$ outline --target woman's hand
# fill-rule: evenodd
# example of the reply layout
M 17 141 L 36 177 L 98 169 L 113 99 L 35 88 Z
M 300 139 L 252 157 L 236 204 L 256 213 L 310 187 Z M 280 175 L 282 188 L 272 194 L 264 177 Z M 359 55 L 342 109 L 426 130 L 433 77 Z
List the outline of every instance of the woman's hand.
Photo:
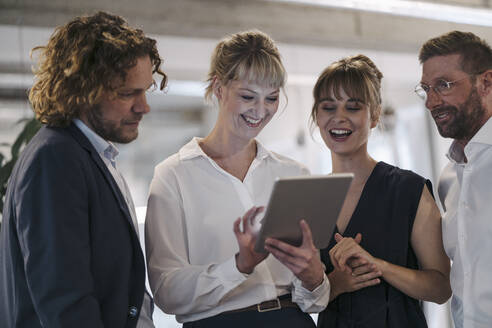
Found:
M 380 277 L 382 273 L 378 271 L 376 265 L 372 264 L 362 263 L 364 262 L 357 259 L 353 259 L 350 264 L 352 272 L 342 271 L 336 268 L 328 275 L 328 280 L 329 278 L 331 288 L 330 295 L 330 302 L 342 293 L 351 292 L 367 287 L 379 284 L 381 280 L 377 277 Z
M 257 253 L 254 249 L 257 235 L 252 229 L 255 217 L 264 210 L 264 207 L 253 207 L 246 212 L 242 218 L 238 218 L 234 223 L 233 229 L 239 246 L 239 252 L 236 256 L 236 265 L 239 271 L 246 274 L 250 274 L 254 269 L 256 265 L 265 259 L 268 255 L 268 253 Z M 242 220 L 243 231 L 241 231 L 240 225 Z
M 300 225 L 303 237 L 302 244 L 298 247 L 293 246 L 276 239 L 271 238 L 267 238 L 265 242 L 265 249 L 269 251 L 276 258 L 293 272 L 296 277 L 302 281 L 303 287 L 311 291 L 317 287 L 323 282 L 324 276 L 324 267 L 321 262 L 318 249 L 314 247 L 311 230 L 305 220 L 301 220 Z
M 353 273 L 352 266 L 354 266 L 352 262 L 356 260 L 359 265 L 367 264 L 375 266 L 375 271 L 381 272 L 381 260 L 374 257 L 359 245 L 361 237 L 359 233 L 355 239 L 348 237 L 342 237 L 338 232 L 335 236 L 337 243 L 329 252 L 331 261 L 335 269 L 344 272 Z

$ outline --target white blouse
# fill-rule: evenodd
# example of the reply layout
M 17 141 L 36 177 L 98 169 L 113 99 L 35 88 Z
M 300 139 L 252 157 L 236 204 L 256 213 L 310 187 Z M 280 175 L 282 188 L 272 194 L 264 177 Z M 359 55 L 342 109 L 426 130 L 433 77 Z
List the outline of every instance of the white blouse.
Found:
M 233 222 L 253 206 L 263 206 L 267 204 L 274 181 L 278 177 L 306 175 L 310 172 L 305 167 L 290 159 L 268 151 L 257 141 L 257 154 L 242 182 L 221 168 L 203 152 L 198 143 L 200 139 L 194 138 L 177 153 L 166 159 L 156 167 L 150 190 L 145 228 L 146 251 L 150 285 L 157 305 L 166 313 L 175 314 L 178 322 L 189 322 L 213 316 L 222 312 L 241 308 L 272 299 L 284 294 L 292 293 L 292 299 L 304 312 L 318 312 L 324 309 L 328 303 L 330 287 L 326 274 L 322 284 L 312 292 L 302 287 L 301 282 L 283 265 L 271 255 L 257 266 L 251 274 L 245 275 L 238 271 L 235 261 L 235 255 L 239 250 L 233 230 Z
M 448 153 L 449 163 L 442 173 L 439 183 L 439 194 L 445 213 L 443 217 L 443 241 L 446 252 L 453 262 L 450 276 L 453 293 L 451 308 L 456 328 L 490 328 L 492 324 L 492 118 L 486 123 L 468 143 L 462 152 L 454 141 Z M 467 159 L 466 164 L 464 160 L 465 154 Z

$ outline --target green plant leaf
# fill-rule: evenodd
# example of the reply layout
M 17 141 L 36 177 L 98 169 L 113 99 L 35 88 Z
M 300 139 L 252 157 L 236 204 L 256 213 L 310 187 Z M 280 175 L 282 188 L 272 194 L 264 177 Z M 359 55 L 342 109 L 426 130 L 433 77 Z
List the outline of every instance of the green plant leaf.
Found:
M 11 160 L 1 167 L 0 168 L 0 184 L 1 186 L 6 185 L 7 182 L 9 178 L 13 168 L 16 161 L 12 160 Z
M 4 165 L 0 167 L 0 196 L 1 194 L 0 201 L 0 213 L 3 213 L 4 199 L 6 193 L 7 187 L 7 183 L 10 176 L 15 163 L 15 161 L 11 160 Z
M 3 209 L 4 205 L 3 198 L 0 197 L 0 212 L 4 213 L 3 212 Z M 2 190 L 5 188 L 1 188 L 0 191 L 3 194 L 7 193 L 6 192 L 6 190 Z M 1 221 L 0 219 L 0 223 L 1 225 Z

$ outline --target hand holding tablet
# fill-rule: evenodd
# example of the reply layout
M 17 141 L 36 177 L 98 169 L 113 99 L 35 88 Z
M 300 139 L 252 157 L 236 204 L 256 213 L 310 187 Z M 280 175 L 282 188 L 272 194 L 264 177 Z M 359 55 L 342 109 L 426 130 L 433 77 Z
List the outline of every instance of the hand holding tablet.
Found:
M 266 211 L 255 247 L 255 252 L 265 252 L 265 238 L 271 237 L 295 246 L 300 246 L 302 242 L 302 233 L 299 223 L 303 218 L 310 228 L 315 247 L 319 249 L 327 247 L 354 174 L 332 174 L 323 176 L 307 176 L 287 178 L 281 178 L 275 182 Z
M 256 233 L 252 230 L 254 221 L 257 215 L 263 211 L 264 207 L 253 207 L 244 214 L 242 218 L 238 218 L 234 223 L 233 230 L 237 240 L 239 248 L 239 251 L 236 255 L 236 264 L 237 268 L 240 272 L 248 274 L 252 272 L 256 265 L 265 259 L 268 254 L 255 252 L 254 248 L 256 237 Z
M 324 282 L 324 267 L 320 260 L 319 251 L 314 245 L 313 242 L 311 230 L 305 220 L 302 220 L 298 223 L 302 232 L 302 244 L 298 247 L 294 246 L 273 238 L 267 238 L 265 241 L 265 249 L 273 255 L 278 260 L 283 264 L 302 282 L 302 286 L 308 290 L 312 291 Z

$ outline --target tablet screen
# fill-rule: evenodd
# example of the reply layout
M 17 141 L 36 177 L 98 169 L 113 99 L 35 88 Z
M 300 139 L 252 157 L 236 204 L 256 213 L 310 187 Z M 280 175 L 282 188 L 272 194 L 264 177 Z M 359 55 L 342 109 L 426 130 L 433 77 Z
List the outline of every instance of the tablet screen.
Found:
M 312 232 L 314 245 L 319 249 L 327 247 L 331 238 L 337 220 L 353 177 L 351 173 L 316 176 L 308 176 L 285 178 L 281 178 L 276 181 L 273 187 L 259 234 L 255 247 L 256 252 L 264 252 L 264 242 L 267 237 L 272 237 L 296 246 L 302 244 L 302 233 L 298 222 L 303 219 L 308 223 Z

